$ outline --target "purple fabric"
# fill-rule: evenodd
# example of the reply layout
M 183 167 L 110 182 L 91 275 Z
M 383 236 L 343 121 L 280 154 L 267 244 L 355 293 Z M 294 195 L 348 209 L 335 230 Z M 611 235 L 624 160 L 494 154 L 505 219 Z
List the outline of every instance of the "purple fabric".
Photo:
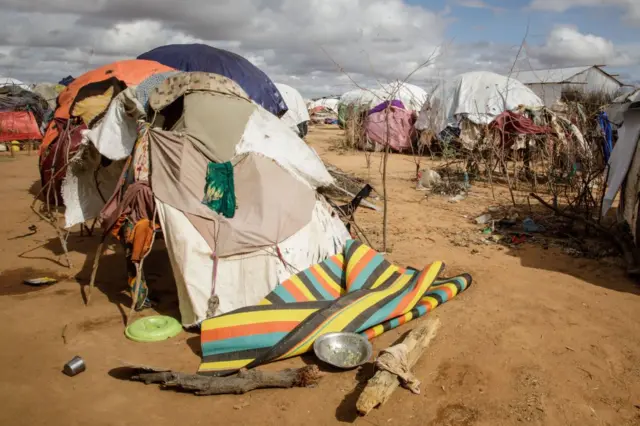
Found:
M 386 101 L 369 110 L 368 115 L 383 111 L 384 110 L 389 106 L 391 106 L 402 109 L 406 109 L 403 103 L 399 100 L 393 100 L 391 101 Z

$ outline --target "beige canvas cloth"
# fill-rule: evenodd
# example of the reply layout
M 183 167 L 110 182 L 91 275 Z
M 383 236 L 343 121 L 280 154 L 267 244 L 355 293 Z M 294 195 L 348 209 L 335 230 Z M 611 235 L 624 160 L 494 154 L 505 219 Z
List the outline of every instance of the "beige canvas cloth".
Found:
M 248 96 L 240 86 L 232 80 L 220 75 L 212 73 L 196 72 L 183 72 L 170 77 L 152 91 L 149 97 L 149 104 L 152 109 L 158 112 L 172 103 L 179 98 L 190 92 L 201 91 L 209 92 L 243 99 L 250 103 L 251 102 Z
M 250 252 L 262 247 L 272 246 L 291 236 L 309 223 L 315 203 L 315 192 L 296 179 L 272 160 L 255 153 L 246 154 L 233 160 L 235 193 L 238 207 L 234 218 L 226 218 L 211 210 L 201 202 L 204 196 L 206 171 L 209 161 L 189 140 L 187 136 L 164 131 L 150 130 L 151 158 L 151 183 L 155 196 L 163 202 L 185 213 L 193 225 L 203 236 L 213 251 L 221 257 Z

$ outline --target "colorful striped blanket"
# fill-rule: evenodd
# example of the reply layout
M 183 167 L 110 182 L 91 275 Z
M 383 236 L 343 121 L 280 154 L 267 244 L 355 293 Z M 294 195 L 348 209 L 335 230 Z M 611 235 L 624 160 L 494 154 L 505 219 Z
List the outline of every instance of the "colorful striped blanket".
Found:
M 471 276 L 464 274 L 450 279 L 438 279 L 444 268 L 443 262 L 435 262 L 421 271 L 397 267 L 386 261 L 382 255 L 358 241 L 351 240 L 346 243 L 344 252 L 293 276 L 279 285 L 257 305 L 240 309 L 202 322 L 201 338 L 203 361 L 199 369 L 199 374 L 223 376 L 234 373 L 243 368 L 252 368 L 262 364 L 303 354 L 311 349 L 315 340 L 323 334 L 341 331 L 361 333 L 370 339 L 427 313 L 466 289 L 471 283 Z

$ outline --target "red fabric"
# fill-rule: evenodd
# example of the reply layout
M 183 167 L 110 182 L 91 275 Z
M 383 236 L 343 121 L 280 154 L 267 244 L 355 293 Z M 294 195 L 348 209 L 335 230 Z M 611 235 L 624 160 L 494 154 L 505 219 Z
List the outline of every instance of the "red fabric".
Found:
M 0 142 L 6 142 L 16 140 L 41 140 L 42 138 L 37 122 L 33 114 L 29 111 L 16 111 L 12 112 L 0 112 Z
M 523 115 L 509 111 L 505 111 L 498 116 L 493 122 L 491 126 L 506 134 L 512 134 L 516 135 L 521 134 L 547 134 L 553 132 L 551 128 L 536 125 L 531 119 Z
M 56 132 L 60 135 L 56 140 L 40 153 L 40 170 L 42 187 L 45 188 L 43 192 L 43 200 L 49 195 L 49 202 L 61 206 L 63 205 L 61 193 L 62 182 L 66 175 L 67 161 L 75 155 L 82 140 L 81 131 L 87 128 L 84 124 L 76 125 L 70 124 L 67 128 L 68 120 L 55 118 L 50 125 L 54 127 Z M 49 190 L 45 187 L 54 179 L 53 186 Z

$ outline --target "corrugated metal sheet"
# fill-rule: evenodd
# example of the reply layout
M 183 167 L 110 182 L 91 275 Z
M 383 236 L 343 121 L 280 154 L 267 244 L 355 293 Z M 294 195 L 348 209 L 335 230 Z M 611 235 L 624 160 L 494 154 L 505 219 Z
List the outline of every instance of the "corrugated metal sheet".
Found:
M 516 79 L 525 84 L 537 84 L 544 83 L 553 84 L 565 82 L 569 80 L 574 76 L 591 68 L 591 66 L 585 66 L 581 67 L 576 67 L 525 71 L 517 71 L 512 74 L 511 77 Z

